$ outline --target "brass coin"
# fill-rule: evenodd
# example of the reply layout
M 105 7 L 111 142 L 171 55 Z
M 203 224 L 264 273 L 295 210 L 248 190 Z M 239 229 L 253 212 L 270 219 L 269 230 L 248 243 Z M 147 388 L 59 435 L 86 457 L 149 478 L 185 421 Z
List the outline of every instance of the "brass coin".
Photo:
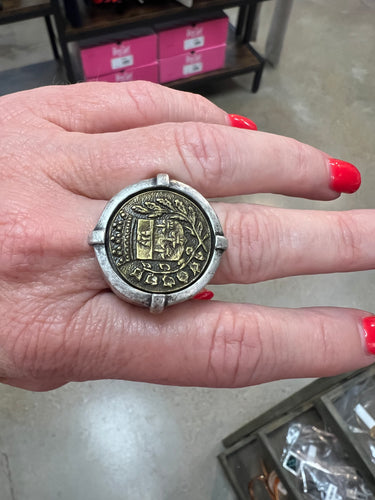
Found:
M 107 226 L 106 245 L 110 263 L 115 272 L 130 285 L 140 290 L 157 294 L 167 294 L 182 290 L 198 280 L 205 271 L 210 260 L 215 246 L 215 236 L 214 231 L 206 215 L 195 202 L 187 196 L 171 189 L 156 188 L 146 190 L 128 198 L 115 210 Z

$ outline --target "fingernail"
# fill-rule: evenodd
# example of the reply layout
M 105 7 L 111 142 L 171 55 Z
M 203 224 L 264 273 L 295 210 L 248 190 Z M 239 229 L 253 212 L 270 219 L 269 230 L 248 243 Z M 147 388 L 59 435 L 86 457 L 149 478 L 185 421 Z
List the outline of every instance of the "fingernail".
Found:
M 212 291 L 205 289 L 204 289 L 192 298 L 199 300 L 210 300 L 214 297 L 214 293 Z
M 363 326 L 365 334 L 365 338 L 368 351 L 372 354 L 375 354 L 375 316 L 371 316 L 363 319 Z
M 233 127 L 251 130 L 258 130 L 257 126 L 254 122 L 247 118 L 239 115 L 233 114 L 229 114 L 228 116 L 231 124 Z
M 361 175 L 358 169 L 353 165 L 347 162 L 336 159 L 330 159 L 329 163 L 331 170 L 331 179 L 330 188 L 335 191 L 339 193 L 353 193 L 358 190 L 361 184 Z

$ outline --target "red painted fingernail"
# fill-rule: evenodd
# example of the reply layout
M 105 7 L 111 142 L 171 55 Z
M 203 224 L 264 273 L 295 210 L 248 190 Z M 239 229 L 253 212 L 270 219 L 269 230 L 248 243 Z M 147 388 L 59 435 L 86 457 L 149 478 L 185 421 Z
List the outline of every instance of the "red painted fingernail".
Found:
M 214 293 L 212 291 L 205 289 L 204 289 L 192 298 L 199 300 L 210 300 L 214 297 Z
M 257 126 L 254 122 L 247 118 L 239 115 L 233 114 L 229 114 L 229 119 L 232 126 L 238 128 L 253 130 L 258 130 Z
M 339 193 L 353 193 L 358 190 L 361 184 L 361 175 L 358 169 L 353 165 L 347 162 L 336 159 L 330 159 L 329 163 L 331 168 L 331 179 L 330 188 L 335 191 Z
M 371 316 L 363 319 L 363 326 L 365 334 L 365 338 L 368 351 L 372 354 L 375 354 L 375 316 Z

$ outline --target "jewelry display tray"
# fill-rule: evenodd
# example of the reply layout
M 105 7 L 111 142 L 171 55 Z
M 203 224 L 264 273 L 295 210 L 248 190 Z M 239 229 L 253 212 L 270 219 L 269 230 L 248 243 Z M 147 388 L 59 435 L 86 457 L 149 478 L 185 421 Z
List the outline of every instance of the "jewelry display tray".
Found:
M 288 493 L 287 499 L 299 500 L 312 498 L 300 491 L 297 478 L 282 467 L 281 458 L 289 425 L 293 423 L 298 423 L 316 426 L 332 433 L 338 438 L 345 461 L 357 470 L 364 480 L 368 489 L 375 493 L 375 465 L 371 460 L 370 452 L 363 436 L 351 433 L 349 427 L 336 408 L 336 403 L 347 394 L 347 391 L 371 378 L 373 382 L 375 399 L 375 363 L 367 368 L 337 376 L 318 379 L 313 382 L 223 439 L 224 451 L 219 454 L 218 458 L 239 500 L 249 500 L 248 485 L 251 479 L 261 474 L 261 459 L 268 471 L 275 470 Z M 263 497 L 258 495 L 256 500 L 270 499 L 265 492 Z

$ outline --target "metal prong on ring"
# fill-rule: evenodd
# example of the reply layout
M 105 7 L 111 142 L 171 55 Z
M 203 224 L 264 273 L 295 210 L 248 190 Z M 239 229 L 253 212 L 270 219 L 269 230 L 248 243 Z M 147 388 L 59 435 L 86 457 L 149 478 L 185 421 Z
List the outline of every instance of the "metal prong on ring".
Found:
M 99 230 L 93 230 L 91 234 L 89 235 L 88 240 L 89 245 L 94 246 L 92 245 L 100 244 L 104 244 L 105 242 L 105 231 L 101 229 Z
M 215 245 L 215 249 L 223 251 L 227 249 L 228 245 L 228 241 L 226 237 L 221 235 L 216 235 Z
M 164 310 L 166 305 L 166 295 L 162 294 L 152 294 L 151 299 L 150 308 L 150 312 L 158 314 Z
M 163 174 L 158 174 L 156 178 L 156 185 L 159 187 L 169 187 L 170 183 L 169 175 L 167 174 L 161 173 Z

